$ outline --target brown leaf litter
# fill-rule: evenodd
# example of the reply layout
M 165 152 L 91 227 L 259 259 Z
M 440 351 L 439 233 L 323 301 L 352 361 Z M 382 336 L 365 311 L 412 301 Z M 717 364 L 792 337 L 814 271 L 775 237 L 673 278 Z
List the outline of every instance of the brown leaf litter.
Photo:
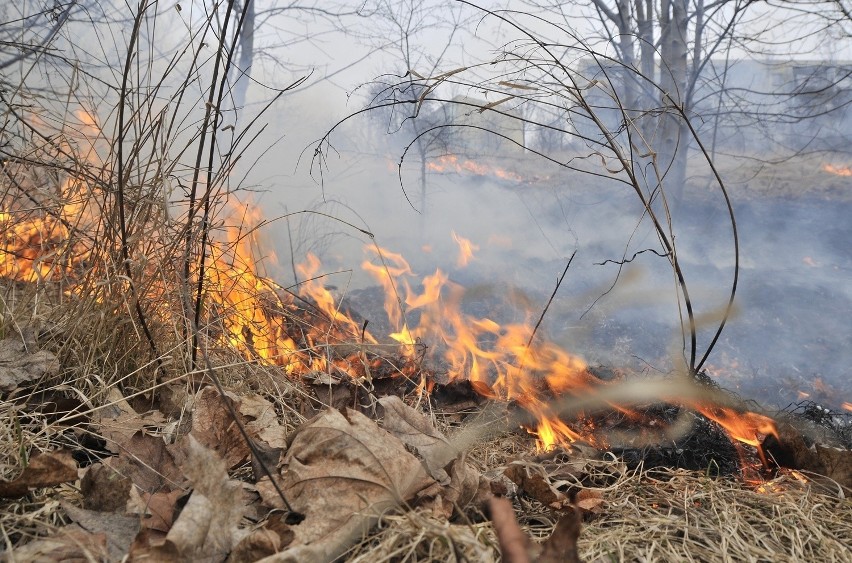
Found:
M 14 510 L 20 517 L 30 498 L 42 498 L 66 525 L 39 528 L 40 537 L 15 547 L 15 560 L 118 560 L 129 554 L 131 560 L 179 561 L 199 558 L 210 561 L 326 561 L 336 559 L 374 563 L 404 559 L 415 561 L 498 561 L 508 521 L 518 527 L 509 535 L 528 561 L 681 560 L 731 561 L 757 559 L 780 561 L 841 560 L 852 537 L 852 510 L 843 484 L 786 473 L 757 490 L 753 485 L 682 471 L 631 471 L 621 462 L 582 445 L 535 455 L 529 454 L 530 439 L 522 434 L 481 429 L 469 421 L 447 434 L 437 429 L 444 422 L 441 413 L 427 415 L 395 396 L 379 398 L 365 412 L 375 413 L 376 420 L 355 409 L 325 409 L 288 436 L 272 401 L 253 393 L 229 391 L 225 398 L 210 386 L 193 393 L 170 392 L 169 396 L 185 404 L 162 405 L 170 414 L 129 402 L 114 388 L 104 397 L 105 407 L 93 415 L 87 429 L 100 435 L 114 455 L 80 470 L 66 450 L 34 455 L 18 477 L 0 486 L 26 497 L 6 506 L 0 525 L 5 530 Z M 306 516 L 300 524 L 289 524 L 273 484 L 258 467 L 262 461 L 271 469 L 292 507 Z M 228 402 L 237 410 L 263 460 L 252 456 L 227 413 Z M 484 427 L 502 428 L 504 409 L 485 417 Z M 525 561 L 509 555 L 511 548 L 504 545 L 503 561 Z M 452 412 L 446 419 L 458 426 L 458 416 Z
M 69 451 L 56 450 L 58 451 L 46 452 L 35 455 L 31 458 L 21 474 L 10 482 L 0 482 L 0 498 L 12 498 L 24 496 L 30 491 L 37 488 L 50 487 L 68 482 L 72 482 L 78 479 L 77 465 Z
M 0 394 L 9 393 L 23 386 L 37 381 L 44 377 L 55 374 L 59 368 L 59 362 L 55 355 L 48 350 L 36 350 L 34 341 L 27 343 L 19 338 L 7 338 L 0 341 Z

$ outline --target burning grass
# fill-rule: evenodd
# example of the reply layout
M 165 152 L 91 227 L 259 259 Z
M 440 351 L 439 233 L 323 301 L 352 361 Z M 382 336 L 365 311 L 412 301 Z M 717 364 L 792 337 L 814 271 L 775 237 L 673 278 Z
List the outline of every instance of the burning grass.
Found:
M 263 274 L 263 253 L 253 235 L 263 221 L 243 206 L 225 203 L 206 244 L 205 268 L 189 268 L 202 283 L 201 309 L 193 309 L 175 252 L 181 248 L 180 225 L 155 212 L 139 224 L 132 286 L 115 246 L 78 246 L 74 241 L 83 235 L 65 225 L 73 221 L 65 194 L 34 209 L 17 208 L 14 197 L 5 197 L 3 220 L 12 226 L 4 242 L 3 334 L 56 354 L 59 368 L 24 381 L 4 397 L 3 408 L 12 422 L 0 444 L 6 480 L 16 477 L 36 452 L 65 447 L 75 452 L 84 466 L 115 456 L 114 447 L 135 436 L 180 437 L 191 418 L 198 433 L 198 391 L 212 371 L 239 397 L 259 391 L 274 405 L 276 423 L 291 432 L 310 415 L 330 405 L 372 411 L 381 392 L 406 395 L 440 412 L 441 405 L 423 400 L 437 383 L 465 382 L 484 399 L 507 402 L 516 408 L 497 423 L 479 429 L 456 410 L 446 416 L 465 423 L 454 442 L 478 471 L 497 482 L 513 458 L 586 440 L 605 450 L 621 440 L 641 445 L 678 436 L 681 408 L 664 421 L 645 406 L 662 400 L 685 405 L 724 427 L 735 440 L 759 450 L 763 437 L 776 431 L 772 420 L 713 389 L 677 382 L 605 382 L 595 377 L 580 357 L 536 335 L 533 321 L 504 326 L 462 313 L 463 290 L 439 270 L 418 282 L 404 257 L 374 246 L 363 266 L 385 286 L 385 308 L 398 329 L 389 336 L 398 346 L 381 345 L 354 317 L 345 314 L 321 281 L 321 264 L 311 255 L 298 269 L 303 283 L 291 293 Z M 597 460 L 568 492 L 554 491 L 559 503 L 575 500 L 583 489 L 593 495 L 580 545 L 582 556 L 592 559 L 647 557 L 717 560 L 764 557 L 769 553 L 818 558 L 838 552 L 849 527 L 827 520 L 815 543 L 797 531 L 809 513 L 813 519 L 848 514 L 848 502 L 785 480 L 769 482 L 760 493 L 745 483 L 672 470 L 628 471 L 621 460 Z M 437 517 L 434 510 L 384 514 L 375 530 L 345 556 L 350 560 L 496 560 L 494 532 L 477 507 L 460 513 L 455 521 Z M 60 489 L 36 488 L 24 501 L 7 503 L 0 519 L 8 547 L 24 544 L 66 523 L 67 511 L 59 500 L 81 503 L 80 488 L 64 484 Z M 515 499 L 521 523 L 533 537 L 547 537 L 558 519 L 554 508 L 521 491 Z M 85 219 L 93 239 L 105 238 L 113 225 L 111 217 L 92 212 Z M 225 415 L 209 430 L 210 444 L 240 444 L 241 437 L 220 438 L 230 425 Z M 102 425 L 102 415 L 126 402 L 126 428 Z M 202 370 L 192 357 L 195 336 L 200 353 L 213 360 L 210 370 Z M 458 236 L 461 262 L 470 260 L 476 248 Z M 628 431 L 607 424 L 602 412 L 615 412 Z M 527 435 L 500 432 L 521 425 L 536 437 L 535 447 Z M 658 427 L 651 437 L 635 430 L 644 424 Z M 231 472 L 251 481 L 247 467 L 236 467 Z M 320 396 L 317 386 L 344 391 Z M 188 317 L 196 312 L 201 321 L 198 332 Z M 91 188 L 94 202 L 103 193 Z M 745 510 L 736 510 L 741 493 Z
M 367 331 L 367 324 L 346 313 L 322 282 L 322 264 L 310 254 L 297 269 L 300 285 L 284 289 L 264 273 L 266 253 L 255 237 L 265 220 L 235 198 L 229 182 L 243 146 L 219 147 L 221 107 L 209 101 L 184 99 L 188 85 L 164 103 L 155 92 L 139 90 L 133 113 L 125 118 L 129 83 L 150 84 L 132 71 L 130 51 L 121 89 L 111 93 L 119 110 L 110 132 L 91 111 L 67 111 L 80 125 L 77 134 L 13 113 L 4 134 L 19 151 L 4 161 L 0 185 L 0 305 L 0 328 L 13 370 L 2 378 L 0 452 L 2 484 L 25 491 L 0 509 L 0 531 L 8 549 L 26 549 L 71 520 L 80 523 L 80 506 L 114 517 L 131 511 L 143 554 L 157 553 L 165 539 L 200 554 L 216 542 L 175 537 L 181 515 L 237 515 L 219 529 L 235 549 L 245 534 L 283 542 L 293 530 L 271 523 L 282 498 L 268 492 L 277 479 L 295 479 L 287 491 L 310 491 L 297 499 L 311 525 L 325 525 L 344 497 L 367 498 L 350 471 L 355 465 L 373 479 L 383 516 L 346 559 L 392 561 L 497 560 L 495 535 L 476 502 L 461 502 L 462 484 L 490 483 L 515 499 L 523 527 L 535 537 L 547 536 L 559 511 L 576 502 L 588 511 L 581 547 L 583 557 L 731 559 L 776 556 L 830 558 L 848 537 L 849 526 L 830 519 L 849 515 L 849 503 L 817 489 L 816 483 L 769 482 L 759 494 L 745 484 L 683 472 L 629 470 L 615 457 L 582 461 L 530 459 L 531 452 L 583 451 L 584 440 L 604 450 L 625 439 L 638 446 L 680 436 L 682 413 L 697 410 L 747 447 L 759 449 L 764 436 L 776 433 L 772 419 L 720 394 L 682 380 L 606 382 L 596 377 L 579 355 L 541 337 L 534 317 L 508 325 L 463 313 L 464 290 L 440 270 L 419 280 L 402 256 L 370 244 L 363 266 L 384 288 L 392 347 Z M 435 386 L 462 383 L 477 394 L 464 408 L 505 409 L 486 424 L 436 402 Z M 383 394 L 404 396 L 422 411 L 394 402 L 422 442 L 413 446 L 377 424 Z M 279 468 L 301 463 L 295 443 L 317 457 L 339 496 Z M 128 495 L 106 510 L 85 492 L 100 471 L 127 482 Z M 173 137 L 160 144 L 159 134 L 187 120 L 204 124 L 178 153 L 196 155 L 194 168 L 168 154 Z M 330 427 L 312 426 L 305 419 L 319 411 L 348 439 L 333 460 L 307 436 L 319 436 Z M 351 525 L 350 515 L 373 516 L 366 508 L 341 506 L 346 535 L 371 529 L 369 519 Z M 488 171 L 450 157 L 435 165 L 520 180 L 506 170 Z M 421 413 L 426 410 L 461 427 L 446 440 Z M 661 400 L 682 406 L 671 420 L 650 416 L 646 406 Z M 459 268 L 474 260 L 477 245 L 456 235 Z M 634 427 L 655 426 L 654 436 L 605 425 L 604 411 Z M 400 481 L 429 508 L 395 512 L 414 497 L 397 498 Z M 35 471 L 41 463 L 66 463 L 56 483 Z M 514 463 L 514 476 L 550 496 L 547 502 L 502 475 Z M 801 534 L 807 520 L 825 519 L 823 531 Z M 398 480 L 383 481 L 384 465 L 372 463 L 380 453 Z M 207 94 L 221 103 L 225 93 L 214 79 Z M 577 461 L 583 478 L 558 472 Z M 222 490 L 250 492 L 244 505 L 240 495 L 220 495 Z M 326 514 L 311 510 L 321 496 Z M 223 510 L 198 510 L 214 500 Z M 165 507 L 155 524 L 151 506 Z M 75 478 L 78 466 L 87 474 L 79 484 Z M 410 450 L 434 450 L 418 459 Z M 82 550 L 91 558 L 98 545 Z

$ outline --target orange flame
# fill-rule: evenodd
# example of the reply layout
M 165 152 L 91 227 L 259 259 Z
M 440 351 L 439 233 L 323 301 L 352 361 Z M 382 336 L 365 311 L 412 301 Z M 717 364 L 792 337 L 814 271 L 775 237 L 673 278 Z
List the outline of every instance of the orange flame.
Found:
M 822 165 L 821 169 L 824 171 L 834 175 L 845 177 L 852 177 L 852 168 L 846 167 L 837 166 L 827 163 Z
M 257 273 L 260 264 L 254 247 L 255 239 L 253 225 L 254 219 L 246 206 L 236 206 L 231 214 L 238 226 L 232 226 L 225 229 L 226 241 L 211 245 L 211 263 L 206 271 L 206 279 L 213 315 L 221 319 L 226 340 L 230 345 L 252 357 L 258 357 L 270 363 L 282 365 L 289 371 L 294 370 L 299 360 L 298 352 L 299 346 L 287 334 L 282 324 L 274 321 L 284 310 L 275 292 L 275 286 Z
M 396 331 L 388 336 L 400 344 L 404 357 L 413 360 L 423 352 L 453 380 L 467 379 L 476 391 L 486 396 L 517 402 L 537 418 L 535 433 L 540 450 L 567 444 L 581 437 L 551 409 L 550 398 L 561 395 L 580 395 L 603 383 L 589 372 L 585 360 L 536 335 L 532 322 L 501 325 L 489 318 L 466 315 L 462 310 L 465 290 L 440 269 L 422 279 L 419 290 L 414 286 L 415 275 L 402 255 L 375 247 L 368 247 L 372 259 L 363 261 L 362 267 L 385 288 L 385 311 Z M 340 358 L 330 351 L 334 342 L 356 341 L 371 344 L 377 341 L 341 309 L 339 304 L 317 276 L 322 267 L 318 258 L 311 254 L 297 269 L 302 280 L 297 292 L 320 312 L 312 326 L 295 325 L 291 315 L 296 308 L 290 297 L 264 274 L 261 248 L 255 232 L 262 219 L 249 205 L 233 205 L 223 240 L 213 241 L 206 276 L 206 326 L 219 327 L 210 334 L 252 359 L 284 367 L 285 371 L 298 376 L 314 370 L 336 370 L 361 378 L 370 367 L 362 351 Z M 0 275 L 33 282 L 49 278 L 58 268 L 69 269 L 73 263 L 58 263 L 52 258 L 73 239 L 68 225 L 88 226 L 84 181 L 73 179 L 65 183 L 60 218 L 23 216 L 11 208 L 0 212 L 4 246 L 0 251 Z M 776 434 L 773 422 L 765 416 L 719 406 L 697 404 L 691 406 L 722 426 L 736 440 L 759 448 L 763 435 Z M 460 249 L 460 264 L 468 262 L 478 247 L 453 232 Z M 416 325 L 409 325 L 408 318 L 418 318 Z M 588 441 L 597 442 L 595 436 L 583 436 Z M 76 259 L 85 260 L 84 251 Z
M 468 159 L 460 160 L 458 156 L 454 155 L 445 155 L 427 163 L 427 170 L 435 172 L 445 172 L 466 173 L 478 176 L 493 176 L 499 179 L 518 182 L 525 181 L 522 176 L 514 172 L 498 167 L 493 167 Z
M 760 449 L 762 437 L 769 435 L 778 436 L 774 422 L 771 418 L 752 412 L 740 412 L 730 408 L 713 405 L 695 405 L 696 409 L 708 418 L 716 422 L 726 430 L 731 437 L 738 441 Z
M 260 220 L 260 213 L 243 204 L 235 204 L 229 216 L 236 223 L 225 228 L 226 242 L 212 245 L 212 260 L 207 272 L 207 290 L 214 307 L 220 310 L 212 312 L 221 319 L 228 343 L 251 358 L 259 358 L 269 363 L 283 366 L 289 373 L 301 374 L 307 371 L 328 369 L 327 355 L 308 353 L 315 347 L 332 339 L 362 339 L 367 343 L 376 343 L 375 339 L 366 331 L 362 331 L 355 321 L 340 311 L 333 296 L 320 282 L 316 275 L 321 266 L 318 258 L 309 253 L 305 263 L 297 265 L 296 269 L 304 280 L 299 286 L 299 295 L 313 302 L 319 311 L 326 315 L 325 324 L 318 318 L 315 327 L 289 327 L 287 315 L 292 309 L 290 301 L 283 296 L 277 285 L 260 272 L 263 262 L 260 258 L 257 230 Z M 302 346 L 297 345 L 293 335 L 296 331 L 305 342 Z
M 848 411 L 852 412 L 852 403 L 848 402 L 843 402 L 842 404 L 842 408 Z
M 541 449 L 575 441 L 579 436 L 549 411 L 547 394 L 575 393 L 589 388 L 594 382 L 583 360 L 552 344 L 532 339 L 532 324 L 518 324 L 502 326 L 490 319 L 469 316 L 460 311 L 465 289 L 449 280 L 446 274 L 439 269 L 422 280 L 422 292 L 415 292 L 409 279 L 413 274 L 408 264 L 401 256 L 382 249 L 369 247 L 370 251 L 384 263 L 379 265 L 367 260 L 362 267 L 386 288 L 385 306 L 388 316 L 398 329 L 391 337 L 402 345 L 404 354 L 411 357 L 417 342 L 429 342 L 428 354 L 436 364 L 444 365 L 450 380 L 465 379 L 470 381 L 476 390 L 487 396 L 516 401 L 540 418 L 536 431 Z M 416 327 L 407 326 L 405 319 L 407 314 L 419 312 L 419 321 Z M 397 290 L 404 293 L 396 298 Z
M 473 253 L 479 250 L 479 246 L 473 243 L 469 240 L 456 234 L 455 231 L 452 231 L 452 237 L 459 247 L 459 255 L 456 262 L 456 266 L 460 268 L 466 267 L 473 258 Z

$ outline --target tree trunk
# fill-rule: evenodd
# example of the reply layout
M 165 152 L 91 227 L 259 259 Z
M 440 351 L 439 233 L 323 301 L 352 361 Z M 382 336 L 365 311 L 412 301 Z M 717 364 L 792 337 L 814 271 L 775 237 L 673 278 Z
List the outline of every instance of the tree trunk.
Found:
M 684 107 L 687 84 L 687 65 L 688 49 L 686 38 L 688 24 L 686 0 L 661 0 L 660 20 L 661 26 L 661 67 L 660 85 L 663 91 L 661 102 L 661 106 L 668 109 L 660 118 L 659 136 L 656 143 L 658 169 L 663 177 L 662 184 L 671 207 L 677 207 L 683 198 L 689 140 L 688 129 L 676 107 Z
M 233 88 L 232 87 L 234 108 L 239 111 L 245 107 L 248 87 L 249 86 L 254 52 L 255 18 L 255 0 L 245 0 L 246 4 L 243 25 L 239 38 L 239 58 L 238 63 L 232 72 L 235 73 L 236 81 L 232 80 Z

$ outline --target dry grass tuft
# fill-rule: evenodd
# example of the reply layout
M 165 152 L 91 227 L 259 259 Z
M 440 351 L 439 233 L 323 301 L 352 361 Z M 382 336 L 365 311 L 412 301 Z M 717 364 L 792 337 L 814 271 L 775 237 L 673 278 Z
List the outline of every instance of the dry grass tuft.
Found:
M 805 485 L 786 475 L 756 488 L 739 481 L 709 478 L 699 473 L 682 470 L 655 470 L 627 477 L 608 492 L 604 512 L 589 521 L 581 534 L 580 545 L 582 556 L 590 561 L 656 560 L 663 561 L 835 561 L 848 560 L 852 534 L 852 503 L 847 499 L 831 495 L 813 485 Z
M 423 511 L 416 510 L 402 514 L 383 516 L 376 530 L 348 553 L 345 560 L 354 563 L 384 563 L 394 561 L 411 561 L 437 563 L 471 561 L 487 563 L 500 560 L 497 540 L 489 522 L 473 523 L 450 523 L 443 519 L 436 518 Z
M 691 561 L 720 562 L 759 561 L 848 561 L 852 535 L 852 503 L 840 489 L 830 490 L 811 482 L 806 484 L 789 473 L 758 486 L 735 480 L 711 478 L 699 472 L 676 470 L 625 471 L 622 462 L 612 459 L 610 468 L 601 467 L 599 478 L 592 474 L 591 481 L 602 494 L 604 501 L 599 510 L 586 516 L 579 543 L 580 555 L 586 562 L 632 561 Z M 384 518 L 378 530 L 350 552 L 348 560 L 377 562 L 394 561 L 498 561 L 496 542 L 489 522 L 467 523 L 447 523 L 417 511 Z M 513 501 L 521 527 L 534 539 L 543 540 L 551 535 L 559 515 L 531 499 L 520 497 Z M 498 450 L 517 447 L 516 438 L 503 436 L 477 448 L 469 458 L 473 465 L 485 465 L 502 456 Z

